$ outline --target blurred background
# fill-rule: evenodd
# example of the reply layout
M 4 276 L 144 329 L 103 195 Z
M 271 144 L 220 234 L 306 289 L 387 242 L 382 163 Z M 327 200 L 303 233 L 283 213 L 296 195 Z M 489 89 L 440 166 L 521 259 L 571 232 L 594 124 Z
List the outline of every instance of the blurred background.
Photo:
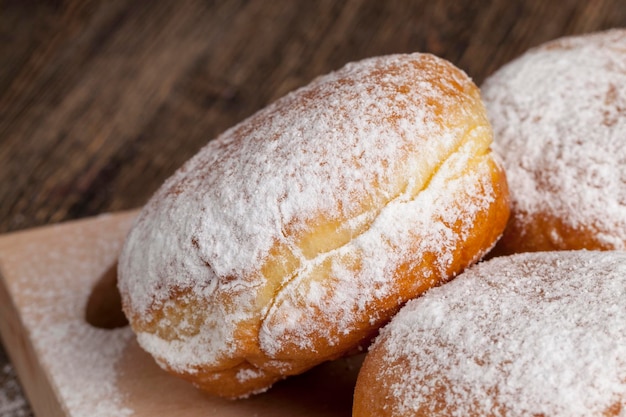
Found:
M 377 55 L 418 51 L 433 53 L 449 60 L 467 72 L 479 86 L 494 70 L 534 46 L 558 37 L 626 26 L 626 3 L 622 0 L 469 0 L 447 1 L 440 0 L 260 1 L 66 0 L 0 0 L 0 233 L 140 207 L 170 174 L 216 135 L 286 93 L 350 61 Z M 0 416 L 30 416 L 31 412 L 9 360 L 0 345 Z

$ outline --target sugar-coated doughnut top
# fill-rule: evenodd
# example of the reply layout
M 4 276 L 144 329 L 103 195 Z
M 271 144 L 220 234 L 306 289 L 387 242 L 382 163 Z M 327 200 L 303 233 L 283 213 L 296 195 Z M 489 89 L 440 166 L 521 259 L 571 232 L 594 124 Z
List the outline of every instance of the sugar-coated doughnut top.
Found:
M 377 380 L 393 382 L 385 387 L 396 407 L 394 415 L 482 416 L 486 415 L 587 417 L 604 415 L 604 411 L 624 409 L 626 401 L 626 252 L 566 251 L 528 253 L 493 259 L 469 269 L 450 283 L 432 290 L 419 299 L 409 302 L 383 331 L 373 350 L 384 347 L 386 357 Z M 448 405 L 439 413 L 429 413 L 443 403 Z
M 375 58 L 349 65 L 334 73 L 320 77 L 307 86 L 284 97 L 213 140 L 168 180 L 145 207 L 126 245 L 146 255 L 145 261 L 136 255 L 127 261 L 126 275 L 141 276 L 133 286 L 134 307 L 140 311 L 148 308 L 159 282 L 167 280 L 169 286 L 189 286 L 189 279 L 204 280 L 209 272 L 198 257 L 207 261 L 216 276 L 239 276 L 261 264 L 272 246 L 289 226 L 292 230 L 306 227 L 308 218 L 323 214 L 331 218 L 358 216 L 361 202 L 369 197 L 376 202 L 381 200 L 371 183 L 378 183 L 384 192 L 394 186 L 396 172 L 391 167 L 398 161 L 410 164 L 405 155 L 419 148 L 421 155 L 431 153 L 433 164 L 444 154 L 456 148 L 464 138 L 443 125 L 443 114 L 455 115 L 460 100 L 458 93 L 471 88 L 471 81 L 463 73 L 451 71 L 449 66 L 435 56 L 417 55 L 414 60 L 399 55 Z M 416 70 L 405 70 L 420 61 L 429 61 L 429 72 L 416 80 Z M 181 265 L 167 265 L 168 260 L 150 257 L 158 253 L 167 253 L 169 259 L 178 259 Z M 398 120 L 393 130 L 379 121 L 394 119 Z M 364 81 L 378 70 L 377 83 Z M 439 78 L 444 85 L 433 85 L 433 77 Z M 440 77 L 433 73 L 436 68 L 447 74 Z
M 397 291 L 394 271 L 427 253 L 433 254 L 433 282 L 445 278 L 456 247 L 470 235 L 475 218 L 490 208 L 496 197 L 490 172 L 491 133 L 476 85 L 463 72 L 446 61 L 425 53 L 371 58 L 351 64 L 285 96 L 214 139 L 178 171 L 162 187 L 144 207 L 128 237 L 119 264 L 121 290 L 127 313 L 131 313 L 141 345 L 174 368 L 185 371 L 209 364 L 219 368 L 224 358 L 235 357 L 252 345 L 268 355 L 281 350 L 286 340 L 305 351 L 311 342 L 308 332 L 319 327 L 321 318 L 305 309 L 314 307 L 328 315 L 328 345 L 337 344 L 337 337 L 353 331 L 355 317 L 379 299 L 389 298 Z M 259 332 L 258 339 L 246 344 L 240 334 Z M 327 266 L 330 272 L 317 279 L 305 278 Z M 323 277 L 332 274 L 337 282 L 329 286 Z M 374 310 L 367 321 L 382 320 Z M 307 306 L 289 310 L 291 303 Z
M 559 39 L 531 50 L 498 71 L 486 80 L 482 88 L 483 97 L 494 131 L 494 151 L 502 156 L 511 191 L 513 214 L 519 222 L 530 221 L 532 214 L 540 212 L 562 220 L 564 224 L 574 229 L 586 226 L 606 248 L 626 249 L 626 30 L 613 30 L 589 35 Z

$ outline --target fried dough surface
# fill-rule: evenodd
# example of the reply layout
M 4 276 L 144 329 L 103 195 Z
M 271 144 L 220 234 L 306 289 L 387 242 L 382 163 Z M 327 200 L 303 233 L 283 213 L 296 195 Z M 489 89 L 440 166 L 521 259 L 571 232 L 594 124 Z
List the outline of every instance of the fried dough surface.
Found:
M 626 293 L 626 251 L 556 251 L 526 253 L 494 258 L 469 268 L 450 283 L 431 290 L 421 297 L 411 301 L 384 327 L 367 355 L 358 377 L 354 397 L 353 417 L 405 417 L 440 416 L 490 417 L 503 416 L 534 417 L 538 416 L 597 417 L 622 416 L 626 408 L 626 314 L 623 304 Z
M 609 31 L 558 39 L 535 48 L 503 67 L 485 81 L 482 87 L 484 101 L 494 130 L 494 151 L 502 157 L 511 192 L 511 220 L 496 250 L 500 254 L 534 251 L 585 249 L 626 250 L 626 30 L 617 29 Z
M 164 369 L 190 380 L 209 393 L 234 398 L 262 391 L 276 381 L 347 353 L 368 342 L 382 324 L 386 323 L 404 302 L 431 287 L 447 281 L 490 249 L 501 233 L 508 218 L 508 193 L 504 173 L 490 153 L 491 132 L 477 88 L 463 72 L 433 55 L 415 54 L 372 58 L 345 66 L 282 98 L 213 140 L 168 180 L 143 209 L 127 239 L 119 264 L 119 285 L 125 311 L 142 347 L 152 354 Z

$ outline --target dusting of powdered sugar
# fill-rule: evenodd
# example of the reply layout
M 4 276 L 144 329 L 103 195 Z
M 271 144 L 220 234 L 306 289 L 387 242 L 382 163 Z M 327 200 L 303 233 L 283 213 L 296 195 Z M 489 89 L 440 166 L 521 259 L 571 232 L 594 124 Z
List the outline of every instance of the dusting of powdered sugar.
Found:
M 589 35 L 559 39 L 529 51 L 488 78 L 482 87 L 483 96 L 494 131 L 494 151 L 502 156 L 511 192 L 512 214 L 521 225 L 529 222 L 536 213 L 546 213 L 574 229 L 592 230 L 596 239 L 609 248 L 626 249 L 626 30 L 613 30 Z M 559 236 L 551 236 L 558 241 Z
M 128 237 L 120 261 L 120 290 L 131 312 L 148 323 L 153 312 L 196 299 L 204 308 L 192 318 L 200 322 L 195 332 L 176 331 L 177 337 L 164 338 L 156 331 L 137 331 L 140 344 L 170 368 L 186 372 L 197 366 L 215 365 L 240 347 L 237 330 L 240 323 L 270 317 L 276 309 L 259 311 L 258 293 L 267 283 L 260 270 L 272 248 L 282 244 L 299 263 L 298 276 L 322 259 L 309 260 L 297 241 L 323 217 L 327 222 L 356 223 L 379 216 L 373 230 L 360 237 L 353 247 L 342 247 L 338 251 L 361 250 L 368 255 L 361 279 L 379 282 L 374 289 L 364 284 L 357 289 L 342 267 L 335 272 L 346 287 L 338 289 L 333 299 L 314 299 L 319 293 L 312 282 L 307 295 L 311 303 L 328 302 L 334 316 L 340 315 L 334 303 L 344 305 L 346 314 L 357 303 L 362 310 L 375 297 L 382 297 L 393 286 L 388 282 L 393 265 L 404 255 L 402 247 L 408 241 L 407 228 L 432 228 L 434 215 L 448 203 L 448 196 L 437 195 L 434 185 L 418 202 L 410 200 L 411 189 L 427 183 L 439 164 L 460 147 L 473 127 L 477 136 L 488 135 L 485 118 L 476 109 L 479 98 L 470 78 L 438 58 L 429 55 L 417 54 L 373 58 L 346 66 L 284 97 L 213 140 L 165 183 L 143 209 Z M 450 245 L 457 238 L 440 222 L 423 239 L 424 250 L 433 250 L 444 268 Z M 394 208 L 381 215 L 374 209 L 397 197 Z M 453 192 L 472 189 L 472 182 L 459 179 Z M 458 212 L 448 215 L 443 211 L 437 214 L 453 224 L 461 220 Z M 476 209 L 468 209 L 468 219 L 488 202 L 475 199 Z M 375 261 L 382 244 L 389 257 Z M 270 341 L 261 343 L 268 353 L 275 350 Z M 299 287 L 284 276 L 284 287 Z M 359 299 L 362 290 L 379 294 Z M 399 242 L 393 233 L 399 229 L 404 233 Z M 420 174 L 420 166 L 428 164 L 427 174 Z M 398 197 L 398 181 L 406 181 Z M 169 327 L 166 317 L 157 326 Z M 421 212 L 425 219 L 404 210 Z M 184 296 L 169 300 L 173 292 Z M 348 322 L 340 328 L 348 333 Z M 289 297 L 283 287 L 280 296 Z M 427 71 L 415 70 L 421 64 Z
M 335 345 L 365 318 L 376 324 L 390 312 L 377 310 L 377 304 L 390 294 L 400 294 L 395 269 L 404 262 L 411 261 L 420 262 L 425 254 L 434 254 L 433 263 L 415 272 L 416 282 L 427 280 L 438 283 L 447 278 L 447 269 L 453 261 L 455 251 L 469 236 L 477 216 L 493 203 L 495 197 L 488 163 L 470 172 L 467 168 L 472 152 L 461 148 L 436 173 L 429 186 L 413 199 L 398 198 L 387 205 L 366 232 L 354 238 L 346 245 L 325 254 L 306 264 L 296 277 L 281 291 L 263 323 L 259 337 L 263 351 L 274 354 L 284 348 L 287 343 L 299 345 L 302 350 L 313 349 L 312 341 L 325 340 L 327 346 Z M 330 259 L 332 264 L 330 273 L 324 282 L 314 281 L 307 271 Z M 357 270 L 350 262 L 350 254 L 357 254 L 362 262 Z M 320 321 L 334 324 L 331 326 L 319 326 Z M 407 301 L 398 296 L 398 304 Z
M 85 321 L 85 309 L 88 298 L 98 278 L 114 260 L 122 244 L 122 238 L 129 226 L 130 220 L 114 222 L 112 226 L 104 226 L 99 223 L 109 221 L 109 216 L 104 215 L 91 220 L 91 226 L 98 230 L 86 233 L 82 227 L 62 225 L 50 226 L 54 239 L 24 244 L 20 252 L 20 262 L 15 262 L 6 256 L 2 259 L 5 275 L 14 279 L 9 282 L 25 328 L 43 372 L 39 377 L 47 379 L 59 402 L 68 416 L 87 417 L 131 416 L 133 411 L 124 404 L 124 393 L 117 388 L 117 381 L 120 376 L 115 367 L 124 350 L 133 339 L 133 334 L 129 327 L 114 329 L 102 329 L 94 327 Z M 24 258 L 37 261 L 25 263 Z
M 471 268 L 450 283 L 427 292 L 422 298 L 409 302 L 381 333 L 371 350 L 383 349 L 385 366 L 375 371 L 395 407 L 393 415 L 433 415 L 435 391 L 447 405 L 438 415 L 465 417 L 469 415 L 562 416 L 576 417 L 599 416 L 610 410 L 624 411 L 626 404 L 626 268 L 626 252 L 572 251 L 521 254 L 493 259 Z

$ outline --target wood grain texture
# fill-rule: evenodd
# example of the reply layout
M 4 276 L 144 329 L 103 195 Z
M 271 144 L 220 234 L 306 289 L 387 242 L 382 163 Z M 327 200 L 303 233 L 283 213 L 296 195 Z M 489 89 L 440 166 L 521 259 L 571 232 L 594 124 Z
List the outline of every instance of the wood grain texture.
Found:
M 227 2 L 191 0 L 172 1 L 88 0 L 0 0 L 0 233 L 141 206 L 167 176 L 217 134 L 289 91 L 350 61 L 379 54 L 419 51 L 436 53 L 462 68 L 479 83 L 500 66 L 535 45 L 560 36 L 626 26 L 626 9 L 623 0 L 558 1 L 528 0 L 407 1 L 403 0 L 291 1 L 232 0 Z M 0 353 L 0 369 L 7 362 Z

